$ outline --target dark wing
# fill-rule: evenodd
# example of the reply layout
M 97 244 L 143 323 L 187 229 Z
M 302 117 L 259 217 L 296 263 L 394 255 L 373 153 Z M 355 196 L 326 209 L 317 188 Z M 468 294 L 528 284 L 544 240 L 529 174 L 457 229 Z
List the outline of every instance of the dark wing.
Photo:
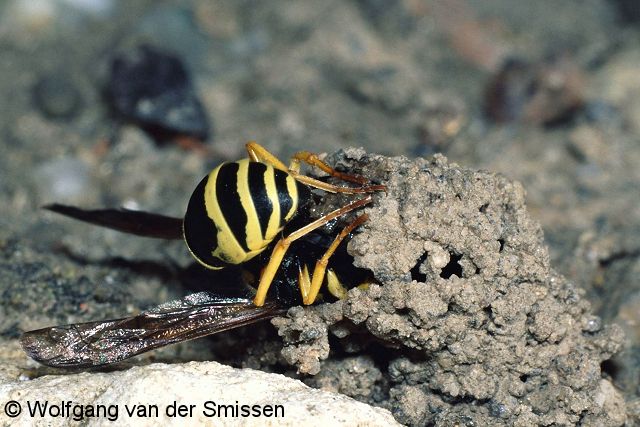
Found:
M 87 210 L 71 206 L 58 204 L 52 204 L 42 207 L 45 209 L 82 221 L 127 233 L 147 237 L 166 239 L 183 239 L 182 223 L 183 219 L 145 212 L 125 209 L 109 209 Z
M 99 366 L 117 362 L 152 349 L 220 332 L 274 317 L 287 311 L 271 301 L 260 307 L 256 307 L 251 300 L 242 298 L 222 298 L 208 292 L 200 292 L 156 307 L 135 316 L 127 318 L 50 327 L 24 333 L 21 338 L 22 347 L 31 358 L 48 366 L 69 368 Z

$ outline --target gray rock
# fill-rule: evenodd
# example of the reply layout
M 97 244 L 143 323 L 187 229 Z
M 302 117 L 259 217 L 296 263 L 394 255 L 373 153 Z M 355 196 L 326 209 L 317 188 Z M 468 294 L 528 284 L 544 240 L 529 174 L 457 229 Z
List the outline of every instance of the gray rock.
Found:
M 213 362 L 192 363 L 174 365 L 154 364 L 119 372 L 103 373 L 84 373 L 36 378 L 32 380 L 10 381 L 0 385 L 0 401 L 4 403 L 13 400 L 20 403 L 23 413 L 12 420 L 3 411 L 0 422 L 5 425 L 39 425 L 62 426 L 79 420 L 85 425 L 111 425 L 115 419 L 119 425 L 154 426 L 165 425 L 263 425 L 352 425 L 385 426 L 398 425 L 388 411 L 363 404 L 345 396 L 310 388 L 298 381 L 279 375 L 246 369 L 240 370 Z M 63 406 L 71 401 L 64 416 L 29 416 L 29 405 L 33 408 L 36 403 Z M 99 417 L 87 416 L 91 406 L 97 410 L 97 405 L 106 405 Z M 249 417 L 242 414 L 247 411 L 254 413 L 257 409 L 254 405 L 261 405 L 262 417 Z M 271 405 L 275 414 L 285 413 L 283 417 L 267 416 L 269 410 L 266 405 Z M 127 409 L 137 414 L 130 417 Z M 274 405 L 282 405 L 283 409 L 276 409 Z M 218 405 L 232 405 L 223 409 Z M 241 405 L 250 405 L 246 411 Z M 51 409 L 55 415 L 58 409 Z

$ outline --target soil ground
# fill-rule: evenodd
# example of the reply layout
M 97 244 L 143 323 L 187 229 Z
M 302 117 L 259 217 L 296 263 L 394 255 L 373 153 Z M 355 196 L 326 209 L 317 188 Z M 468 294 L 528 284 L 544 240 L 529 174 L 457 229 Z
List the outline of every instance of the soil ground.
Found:
M 513 2 L 506 0 L 295 2 L 141 1 L 137 2 L 48 0 L 36 2 L 0 1 L 0 228 L 0 314 L 0 335 L 12 344 L 23 331 L 48 325 L 120 317 L 174 299 L 202 286 L 189 271 L 192 261 L 182 243 L 141 239 L 63 219 L 38 209 L 51 201 L 90 207 L 119 206 L 181 217 L 195 183 L 218 162 L 244 157 L 244 141 L 257 140 L 283 159 L 299 149 L 328 154 L 345 147 L 364 147 L 366 152 L 411 158 L 443 153 L 463 171 L 488 170 L 522 183 L 528 216 L 541 224 L 551 268 L 567 278 L 569 284 L 585 291 L 595 318 L 597 325 L 619 324 L 627 337 L 623 349 L 597 369 L 623 393 L 631 423 L 640 417 L 638 348 L 640 301 L 640 77 L 640 12 L 633 1 L 611 0 Z M 107 95 L 114 58 L 135 53 L 140 45 L 153 46 L 182 60 L 192 83 L 191 93 L 205 111 L 208 152 L 184 149 L 174 137 L 142 130 L 140 120 L 117 111 Z M 137 363 L 212 359 L 298 375 L 290 357 L 280 356 L 281 341 L 270 324 L 165 349 L 137 359 Z M 389 406 L 391 387 L 375 363 L 354 359 L 354 369 L 368 370 L 359 383 L 329 375 L 332 359 L 325 361 L 326 373 L 307 378 L 312 385 L 336 388 L 362 400 Z M 405 410 L 424 404 L 424 391 L 411 388 L 394 414 L 403 422 L 421 424 L 427 415 Z M 405 376 L 414 366 L 398 361 L 387 371 Z M 396 280 L 391 267 L 376 273 L 383 280 Z M 420 280 L 434 269 L 433 261 L 417 273 Z M 256 332 L 271 350 L 254 344 Z M 482 389 L 469 394 L 482 401 Z M 441 386 L 441 394 L 451 396 L 452 390 Z M 238 348 L 247 356 L 238 360 Z

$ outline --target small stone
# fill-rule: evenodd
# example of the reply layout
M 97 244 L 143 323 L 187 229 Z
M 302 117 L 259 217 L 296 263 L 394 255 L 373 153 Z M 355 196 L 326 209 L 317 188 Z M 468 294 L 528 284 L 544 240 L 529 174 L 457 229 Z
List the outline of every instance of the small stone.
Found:
M 63 76 L 45 76 L 38 81 L 33 89 L 33 95 L 36 105 L 46 118 L 68 120 L 74 118 L 78 113 L 82 105 L 82 101 L 81 94 L 75 86 L 70 78 Z
M 584 320 L 583 329 L 586 332 L 594 333 L 600 331 L 602 328 L 602 320 L 599 316 L 591 315 L 593 316 L 589 316 Z
M 36 182 L 43 202 L 59 202 L 79 200 L 89 192 L 90 175 L 88 166 L 78 159 L 65 157 L 65 158 L 54 159 L 39 166 L 35 171 Z
M 136 50 L 115 56 L 112 61 L 110 78 L 107 88 L 108 99 L 116 113 L 125 119 L 136 123 L 155 134 L 173 134 L 193 136 L 200 139 L 208 139 L 211 128 L 208 116 L 201 102 L 196 95 L 186 68 L 178 57 L 150 46 L 141 46 Z

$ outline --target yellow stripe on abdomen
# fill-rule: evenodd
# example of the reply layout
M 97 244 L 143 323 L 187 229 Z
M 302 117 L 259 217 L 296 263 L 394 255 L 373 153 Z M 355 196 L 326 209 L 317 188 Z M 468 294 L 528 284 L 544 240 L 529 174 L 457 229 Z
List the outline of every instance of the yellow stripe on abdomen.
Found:
M 286 214 L 284 218 L 287 222 L 292 219 L 296 212 L 297 211 L 299 198 L 298 193 L 297 184 L 294 178 L 290 175 L 286 177 L 287 190 L 292 200 L 292 205 L 290 209 Z
M 237 162 L 239 165 L 237 180 L 237 191 L 243 208 L 246 215 L 245 235 L 246 241 L 246 247 L 251 251 L 258 251 L 266 246 L 261 227 L 257 211 L 260 207 L 255 207 L 251 194 L 251 190 L 249 186 L 249 169 L 250 163 L 249 159 L 243 159 Z
M 271 242 L 282 229 L 280 222 L 280 205 L 277 187 L 275 181 L 275 170 L 273 166 L 267 164 L 267 169 L 264 175 L 264 184 L 267 191 L 267 195 L 273 207 L 269 218 L 267 230 L 265 231 L 264 236 L 265 240 Z
M 224 163 L 216 168 L 210 173 L 208 182 L 205 188 L 205 203 L 207 214 L 215 224 L 217 231 L 217 248 L 211 248 L 213 256 L 218 258 L 225 262 L 232 264 L 239 264 L 243 262 L 247 259 L 247 252 L 242 248 L 224 215 L 219 202 L 218 192 L 220 184 L 218 181 L 221 168 L 233 165 L 229 163 Z M 225 197 L 238 197 L 233 194 L 225 194 Z M 229 188 L 224 191 L 234 192 L 238 190 Z

